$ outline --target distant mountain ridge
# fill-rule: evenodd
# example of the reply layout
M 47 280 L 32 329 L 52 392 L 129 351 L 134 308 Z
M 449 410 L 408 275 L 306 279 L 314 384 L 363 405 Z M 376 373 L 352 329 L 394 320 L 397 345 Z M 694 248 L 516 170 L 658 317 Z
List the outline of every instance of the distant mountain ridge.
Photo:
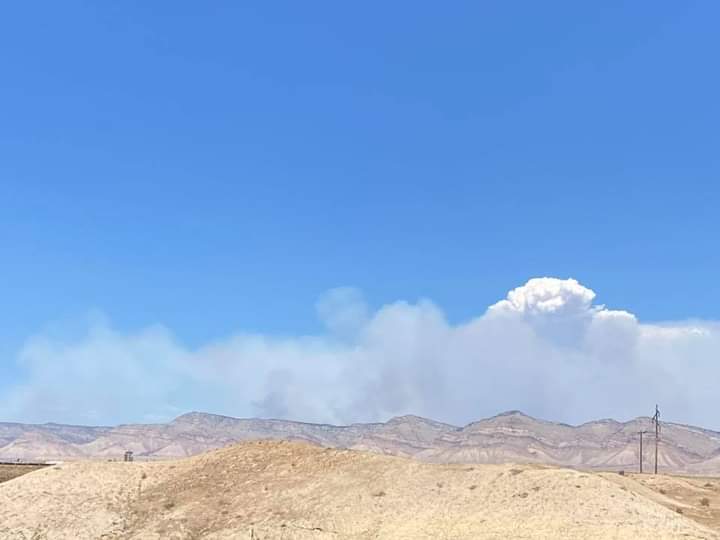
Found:
M 638 431 L 650 428 L 650 418 L 642 417 L 625 422 L 604 419 L 575 426 L 533 418 L 519 411 L 510 411 L 460 427 L 412 415 L 392 418 L 386 422 L 339 426 L 270 419 L 243 419 L 198 412 L 187 413 L 165 424 L 129 424 L 114 426 L 76 426 L 57 424 L 0 423 L 0 461 L 25 460 L 118 459 L 129 449 L 139 458 L 156 459 L 189 456 L 236 442 L 257 439 L 301 440 L 329 447 L 367 450 L 379 453 L 413 457 L 424 461 L 446 463 L 479 463 L 534 462 L 583 468 L 636 470 L 639 460 Z M 720 432 L 682 424 L 664 423 L 659 446 L 659 471 L 720 475 Z M 654 459 L 654 437 L 648 433 L 643 453 L 646 470 L 650 470 Z

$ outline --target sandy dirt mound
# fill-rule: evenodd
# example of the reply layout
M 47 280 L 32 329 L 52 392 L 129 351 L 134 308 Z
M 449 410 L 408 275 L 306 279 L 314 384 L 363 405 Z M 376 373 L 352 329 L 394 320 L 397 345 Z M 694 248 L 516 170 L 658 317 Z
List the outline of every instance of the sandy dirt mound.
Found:
M 658 475 L 638 475 L 634 474 L 624 478 L 618 475 L 604 474 L 606 478 L 627 488 L 636 490 L 643 495 L 716 531 L 720 531 L 720 478 Z
M 0 538 L 14 539 L 231 539 L 504 539 L 508 538 L 583 539 L 719 539 L 720 535 L 656 499 L 662 495 L 632 478 L 622 477 L 620 483 L 604 475 L 526 465 L 441 466 L 354 451 L 325 449 L 300 443 L 256 442 L 242 444 L 181 461 L 158 463 L 75 463 L 41 470 L 0 485 Z

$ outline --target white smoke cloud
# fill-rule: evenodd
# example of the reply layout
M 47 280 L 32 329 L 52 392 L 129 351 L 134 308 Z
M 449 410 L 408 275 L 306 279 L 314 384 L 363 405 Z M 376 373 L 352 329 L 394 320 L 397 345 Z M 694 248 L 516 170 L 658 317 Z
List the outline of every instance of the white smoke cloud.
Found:
M 600 417 L 626 418 L 648 413 L 658 401 L 671 419 L 720 428 L 716 412 L 720 403 L 720 325 L 713 322 L 642 324 L 630 313 L 593 305 L 596 294 L 573 279 L 537 278 L 515 289 L 472 321 L 451 326 L 440 309 L 429 301 L 393 303 L 371 313 L 357 289 L 334 289 L 320 299 L 316 308 L 328 331 L 325 335 L 285 339 L 241 333 L 196 349 L 185 348 L 167 329 L 156 327 L 132 334 L 117 333 L 106 323 L 96 323 L 82 339 L 67 340 L 40 336 L 29 339 L 17 358 L 25 380 L 0 396 L 0 418 L 8 420 L 101 423 L 166 420 L 192 409 L 238 416 L 260 416 L 333 423 L 384 420 L 393 415 L 412 413 L 461 424 L 508 409 L 520 409 L 537 416 L 574 423 Z
M 582 316 L 591 315 L 593 311 L 592 302 L 596 296 L 595 292 L 583 286 L 573 279 L 561 280 L 562 279 L 544 277 L 531 279 L 524 285 L 509 292 L 506 299 L 500 301 L 489 308 L 489 312 L 500 312 L 533 316 L 555 315 L 566 316 Z

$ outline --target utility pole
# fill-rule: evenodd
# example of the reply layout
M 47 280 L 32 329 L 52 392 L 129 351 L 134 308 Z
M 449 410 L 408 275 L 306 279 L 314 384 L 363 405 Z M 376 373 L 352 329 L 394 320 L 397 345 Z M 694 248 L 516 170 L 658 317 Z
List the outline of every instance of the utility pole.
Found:
M 655 426 L 655 456 L 654 473 L 657 474 L 658 468 L 658 446 L 660 430 L 659 417 L 660 419 L 660 413 L 657 403 L 656 406 L 655 413 L 652 419 Z
M 639 472 L 643 474 L 643 434 L 647 433 L 647 431 L 646 430 L 642 430 L 638 432 L 639 434 Z

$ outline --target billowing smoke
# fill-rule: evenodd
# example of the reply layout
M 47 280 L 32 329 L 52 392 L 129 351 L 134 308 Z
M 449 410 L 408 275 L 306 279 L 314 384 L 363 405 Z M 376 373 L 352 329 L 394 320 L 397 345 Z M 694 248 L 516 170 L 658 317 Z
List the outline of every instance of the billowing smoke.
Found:
M 574 280 L 543 278 L 529 280 L 474 319 L 459 325 L 449 325 L 441 309 L 428 301 L 392 303 L 371 313 L 358 290 L 347 288 L 331 290 L 317 302 L 318 314 L 327 329 L 324 335 L 289 339 L 241 333 L 193 350 L 182 347 L 169 331 L 159 326 L 126 336 L 103 324 L 94 325 L 82 339 L 65 341 L 40 336 L 30 339 L 17 357 L 25 380 L 0 397 L 0 417 L 7 420 L 100 423 L 166 420 L 191 409 L 237 416 L 260 416 L 333 423 L 384 420 L 392 416 L 412 413 L 461 424 L 508 409 L 520 409 L 535 416 L 575 423 L 601 417 L 629 418 L 650 412 L 656 402 L 662 404 L 667 418 L 719 428 L 720 325 L 713 322 L 642 324 L 630 313 L 593 305 L 595 293 Z

